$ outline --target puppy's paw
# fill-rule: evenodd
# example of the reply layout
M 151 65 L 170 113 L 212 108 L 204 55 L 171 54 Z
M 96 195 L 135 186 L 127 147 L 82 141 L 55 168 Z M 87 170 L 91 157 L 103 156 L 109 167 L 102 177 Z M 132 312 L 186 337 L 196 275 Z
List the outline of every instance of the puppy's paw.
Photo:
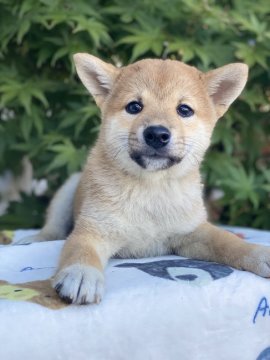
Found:
M 74 264 L 59 271 L 54 278 L 52 284 L 58 294 L 62 299 L 68 303 L 78 304 L 82 304 L 99 303 L 103 297 L 104 289 L 104 277 L 102 273 L 97 269 L 95 267 L 78 264 Z
M 24 237 L 17 241 L 12 244 L 13 245 L 28 245 L 32 243 L 44 241 L 46 241 L 43 236 L 38 233 L 38 234 L 33 235 Z
M 246 257 L 245 260 L 246 270 L 250 271 L 262 277 L 269 278 L 270 278 L 270 247 L 262 246 L 257 245 L 259 246 L 255 246 L 250 255 L 250 256 Z

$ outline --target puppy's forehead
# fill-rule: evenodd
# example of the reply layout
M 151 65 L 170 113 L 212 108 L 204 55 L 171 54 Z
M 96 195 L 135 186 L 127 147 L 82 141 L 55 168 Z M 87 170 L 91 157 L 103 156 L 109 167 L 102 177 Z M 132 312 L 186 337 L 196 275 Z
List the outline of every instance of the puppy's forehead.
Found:
M 144 92 L 152 93 L 156 97 L 161 99 L 165 97 L 171 96 L 174 94 L 180 96 L 187 92 L 190 95 L 194 94 L 195 95 L 202 86 L 201 73 L 195 68 L 178 61 L 168 60 L 146 59 L 137 62 L 122 69 L 118 81 L 116 85 L 118 93 L 124 93 L 128 96 L 131 95 L 140 97 Z

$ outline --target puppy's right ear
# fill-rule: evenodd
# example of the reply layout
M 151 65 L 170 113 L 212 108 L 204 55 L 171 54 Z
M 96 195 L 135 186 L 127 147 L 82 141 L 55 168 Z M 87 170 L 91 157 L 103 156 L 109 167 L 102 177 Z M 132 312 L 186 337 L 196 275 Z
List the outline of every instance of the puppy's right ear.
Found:
M 104 62 L 98 58 L 94 56 L 84 53 L 78 53 L 73 56 L 75 64 L 76 69 L 79 77 L 84 85 L 94 98 L 98 106 L 102 106 L 103 103 L 109 93 L 118 74 L 120 70 L 114 66 L 108 63 Z

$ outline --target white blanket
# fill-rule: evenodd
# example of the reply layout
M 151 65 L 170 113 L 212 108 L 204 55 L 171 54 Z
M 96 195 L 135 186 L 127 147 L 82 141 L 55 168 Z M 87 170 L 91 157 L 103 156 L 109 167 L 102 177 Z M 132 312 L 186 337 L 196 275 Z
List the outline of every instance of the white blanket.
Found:
M 127 360 L 240 360 L 270 360 L 270 280 L 261 278 L 251 273 L 234 270 L 226 266 L 199 261 L 189 260 L 176 256 L 170 256 L 142 259 L 111 260 L 106 270 L 106 294 L 101 304 L 84 306 L 67 306 L 60 309 L 53 309 L 28 301 L 33 296 L 39 296 L 37 292 L 22 287 L 25 282 L 48 279 L 54 274 L 62 246 L 64 241 L 54 241 L 22 246 L 0 246 L 0 279 L 9 282 L 0 286 L 0 360 Z M 270 232 L 233 228 L 234 232 L 243 234 L 247 241 L 270 245 Z M 27 233 L 24 231 L 16 231 L 15 241 Z M 22 288 L 17 285 L 12 287 L 12 283 L 21 284 Z

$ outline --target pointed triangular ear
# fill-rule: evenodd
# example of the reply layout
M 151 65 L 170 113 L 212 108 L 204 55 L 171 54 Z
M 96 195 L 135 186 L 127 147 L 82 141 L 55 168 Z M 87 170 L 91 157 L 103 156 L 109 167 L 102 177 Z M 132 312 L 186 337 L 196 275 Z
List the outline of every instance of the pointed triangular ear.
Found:
M 114 66 L 108 63 L 104 62 L 98 58 L 89 54 L 83 53 L 78 53 L 73 56 L 75 64 L 76 69 L 79 77 L 84 85 L 94 98 L 98 106 L 102 106 L 103 103 L 106 97 L 109 93 L 112 87 L 117 75 L 120 70 Z
M 241 63 L 233 63 L 214 70 L 210 71 L 205 74 L 206 85 L 210 96 L 214 104 L 218 118 L 220 118 L 227 110 L 233 101 L 239 96 L 243 89 L 246 83 L 248 74 L 248 65 Z

